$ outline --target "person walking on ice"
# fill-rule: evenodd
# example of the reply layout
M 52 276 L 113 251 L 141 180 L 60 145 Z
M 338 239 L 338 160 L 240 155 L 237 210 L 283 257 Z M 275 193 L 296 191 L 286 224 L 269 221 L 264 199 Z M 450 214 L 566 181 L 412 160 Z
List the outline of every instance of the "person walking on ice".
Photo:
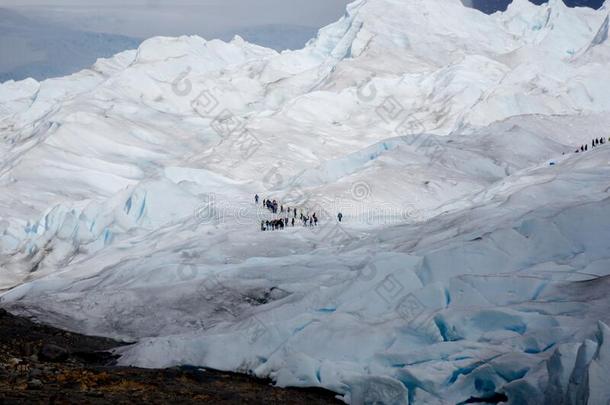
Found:
M 341 222 L 342 222 L 343 214 L 340 212 L 339 211 L 337 218 L 338 216 L 338 221 Z

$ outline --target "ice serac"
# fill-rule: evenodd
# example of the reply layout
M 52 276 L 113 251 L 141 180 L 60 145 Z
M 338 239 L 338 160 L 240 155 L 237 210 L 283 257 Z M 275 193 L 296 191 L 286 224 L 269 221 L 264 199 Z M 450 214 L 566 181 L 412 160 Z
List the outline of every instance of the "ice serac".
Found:
M 349 5 L 343 18 L 323 29 L 303 49 L 278 53 L 235 37 L 230 43 L 191 36 L 148 39 L 139 48 L 97 61 L 91 68 L 65 78 L 0 83 L 0 296 L 2 307 L 72 330 L 138 342 L 121 349 L 121 364 L 158 367 L 186 364 L 251 373 L 282 386 L 324 387 L 353 404 L 449 404 L 505 401 L 511 404 L 575 403 L 607 400 L 610 251 L 609 145 L 591 145 L 591 138 L 607 138 L 610 125 L 610 54 L 607 37 L 608 9 L 567 8 L 558 0 L 537 6 L 525 0 L 515 0 L 506 12 L 489 15 L 464 7 L 459 0 L 361 0 Z M 255 194 L 320 217 L 319 228 L 291 227 L 281 232 L 261 232 L 261 222 L 274 217 L 252 201 Z M 340 226 L 335 219 L 339 211 L 345 215 Z
M 608 40 L 608 35 L 610 16 L 606 16 L 606 17 L 599 30 L 593 39 L 590 46 L 595 46 L 600 45 L 604 43 Z
M 598 404 L 606 403 L 610 398 L 610 391 L 607 378 L 610 372 L 610 362 L 608 344 L 608 339 L 610 335 L 610 329 L 604 322 L 599 322 L 597 334 L 593 340 L 587 340 L 579 344 L 566 344 L 561 348 L 557 348 L 546 364 L 549 371 L 549 383 L 545 398 L 546 403 L 571 404 L 579 404 L 583 403 Z

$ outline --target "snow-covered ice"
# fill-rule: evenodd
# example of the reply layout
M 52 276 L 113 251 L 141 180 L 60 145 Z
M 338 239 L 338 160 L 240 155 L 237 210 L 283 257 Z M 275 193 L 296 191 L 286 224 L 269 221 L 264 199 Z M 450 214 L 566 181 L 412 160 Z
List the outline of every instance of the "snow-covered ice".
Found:
M 186 364 L 253 373 L 284 386 L 323 387 L 335 391 L 349 404 L 454 404 L 477 398 L 505 398 L 510 403 L 608 403 L 610 299 L 610 142 L 592 149 L 590 139 L 610 136 L 610 52 L 607 5 L 598 10 L 566 7 L 558 0 L 539 6 L 517 0 L 505 12 L 488 16 L 463 6 L 459 0 L 359 0 L 349 5 L 343 19 L 323 29 L 304 49 L 279 53 L 235 38 L 230 43 L 196 37 L 154 38 L 72 76 L 38 82 L 34 80 L 0 83 L 0 283 L 2 307 L 75 331 L 138 342 L 121 350 L 121 364 L 156 367 Z M 260 232 L 260 221 L 272 216 L 252 199 L 255 193 L 319 215 L 322 225 L 311 230 L 299 226 L 279 232 Z M 573 153 L 582 144 L 590 145 L 586 153 Z M 334 217 L 340 211 L 346 216 L 340 225 Z

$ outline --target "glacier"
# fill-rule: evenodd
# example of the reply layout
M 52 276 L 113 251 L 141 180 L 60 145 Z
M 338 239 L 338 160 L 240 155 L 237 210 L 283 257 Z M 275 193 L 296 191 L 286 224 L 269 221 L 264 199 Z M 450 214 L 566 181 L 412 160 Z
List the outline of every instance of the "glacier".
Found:
M 10 311 L 74 331 L 136 342 L 119 350 L 121 364 L 148 367 L 194 365 L 270 377 L 278 386 L 323 387 L 350 404 L 449 404 L 487 401 L 515 404 L 604 404 L 608 402 L 610 273 L 610 114 L 610 44 L 608 40 L 609 3 L 597 10 L 567 7 L 559 0 L 537 6 L 525 0 L 515 0 L 505 12 L 486 15 L 455 0 L 359 0 L 349 5 L 342 19 L 324 28 L 301 50 L 277 52 L 237 38 L 227 42 L 191 36 L 150 38 L 135 49 L 96 62 L 91 68 L 63 78 L 0 83 L 0 305 Z M 318 215 L 322 225 L 313 229 L 297 227 L 278 232 L 260 232 L 260 222 L 272 216 L 252 199 L 257 194 Z M 591 138 L 604 138 L 606 143 L 592 148 Z M 588 152 L 574 152 L 587 143 Z

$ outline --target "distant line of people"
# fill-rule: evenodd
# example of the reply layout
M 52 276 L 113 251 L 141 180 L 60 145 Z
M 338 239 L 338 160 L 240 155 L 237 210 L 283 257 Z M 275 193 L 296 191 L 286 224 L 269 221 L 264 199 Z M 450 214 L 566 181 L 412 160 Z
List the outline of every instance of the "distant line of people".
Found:
M 591 141 L 591 147 L 593 148 L 602 145 L 606 143 L 605 139 L 603 137 L 599 138 L 593 139 Z M 580 146 L 580 148 L 576 149 L 575 152 L 576 153 L 588 151 L 588 144 L 585 144 Z M 610 136 L 607 141 L 610 142 Z

